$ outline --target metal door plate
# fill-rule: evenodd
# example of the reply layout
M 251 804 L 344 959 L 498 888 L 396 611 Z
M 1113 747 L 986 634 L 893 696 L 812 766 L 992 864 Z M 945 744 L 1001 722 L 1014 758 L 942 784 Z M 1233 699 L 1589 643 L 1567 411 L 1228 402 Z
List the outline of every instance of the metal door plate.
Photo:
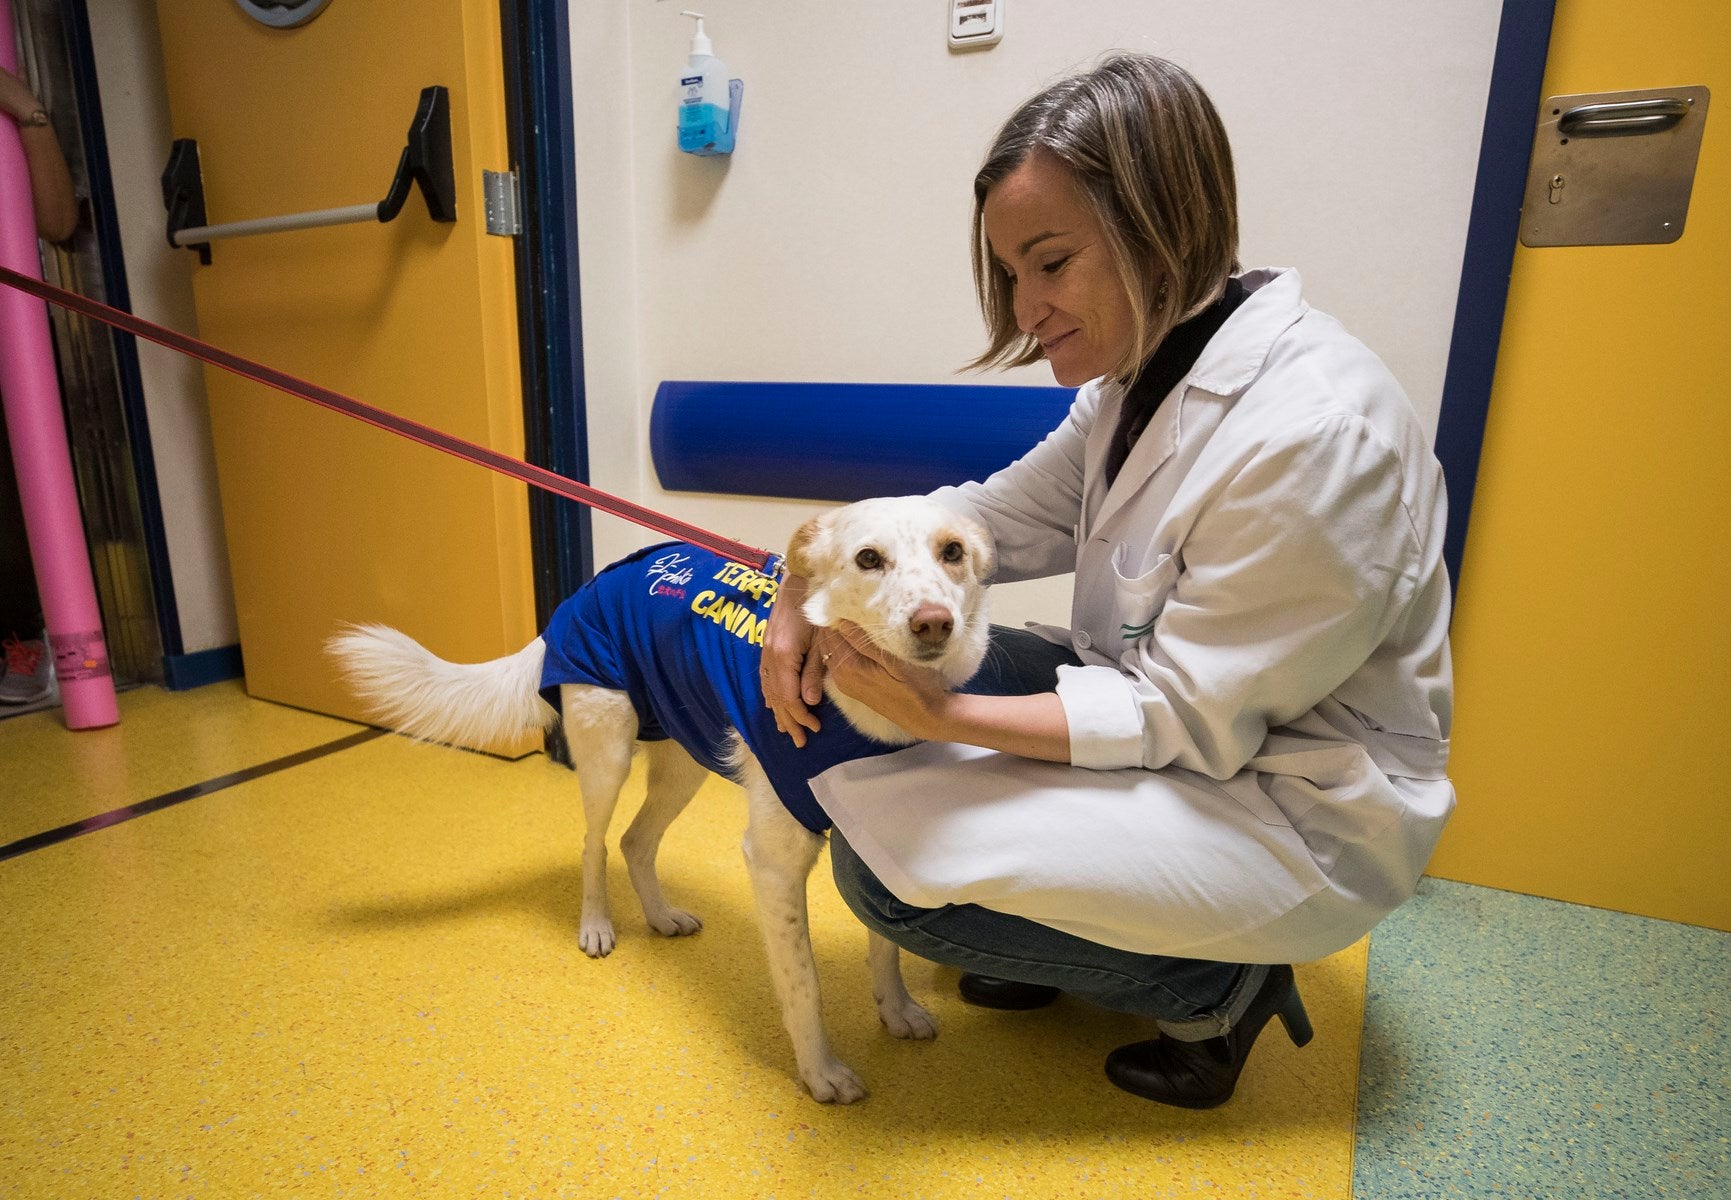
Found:
M 1523 205 L 1520 241 L 1528 246 L 1646 244 L 1675 242 L 1683 233 L 1709 101 L 1709 88 L 1699 86 L 1552 96 L 1546 100 L 1540 114 Z

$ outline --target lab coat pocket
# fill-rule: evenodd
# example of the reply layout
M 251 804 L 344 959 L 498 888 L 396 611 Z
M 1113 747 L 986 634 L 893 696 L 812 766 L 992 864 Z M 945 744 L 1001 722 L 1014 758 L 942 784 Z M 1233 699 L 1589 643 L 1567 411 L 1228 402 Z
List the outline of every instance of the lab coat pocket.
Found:
M 1113 552 L 1114 596 L 1117 622 L 1122 644 L 1135 642 L 1150 632 L 1180 573 L 1179 561 L 1171 554 L 1160 554 L 1149 569 L 1140 569 L 1147 553 L 1143 548 L 1121 543 Z

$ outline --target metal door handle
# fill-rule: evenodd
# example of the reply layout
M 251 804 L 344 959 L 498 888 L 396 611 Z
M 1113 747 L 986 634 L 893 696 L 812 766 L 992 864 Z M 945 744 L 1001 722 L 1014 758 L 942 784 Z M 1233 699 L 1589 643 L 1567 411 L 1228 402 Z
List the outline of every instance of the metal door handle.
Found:
M 1677 125 L 1690 111 L 1688 103 L 1674 98 L 1661 98 L 1632 101 L 1580 105 L 1562 114 L 1558 122 L 1559 133 L 1571 136 L 1624 136 L 1659 132 Z
M 162 179 L 164 201 L 168 214 L 168 240 L 172 246 L 198 251 L 202 264 L 210 263 L 210 242 L 215 239 L 364 222 L 390 222 L 399 215 L 412 189 L 419 187 L 433 221 L 456 221 L 456 199 L 453 173 L 448 89 L 435 85 L 423 89 L 393 178 L 383 201 L 214 225 L 206 224 L 204 191 L 198 145 L 195 139 L 175 139 Z

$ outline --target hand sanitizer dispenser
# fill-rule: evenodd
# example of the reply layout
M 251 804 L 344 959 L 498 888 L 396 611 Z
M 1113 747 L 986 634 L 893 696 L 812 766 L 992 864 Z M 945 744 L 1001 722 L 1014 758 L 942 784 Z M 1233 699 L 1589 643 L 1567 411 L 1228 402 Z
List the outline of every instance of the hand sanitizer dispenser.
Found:
M 741 81 L 729 80 L 726 65 L 714 55 L 711 41 L 704 29 L 704 14 L 684 10 L 681 15 L 694 18 L 698 23 L 692 39 L 688 63 L 679 76 L 678 138 L 680 150 L 697 155 L 729 154 L 734 148 L 740 96 L 743 88 Z

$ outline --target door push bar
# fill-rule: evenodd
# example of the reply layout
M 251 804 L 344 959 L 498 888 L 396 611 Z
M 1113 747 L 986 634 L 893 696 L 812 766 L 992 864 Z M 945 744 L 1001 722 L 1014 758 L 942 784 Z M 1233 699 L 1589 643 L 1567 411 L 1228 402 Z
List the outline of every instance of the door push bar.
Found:
M 197 140 L 175 139 L 161 182 L 167 217 L 167 236 L 171 246 L 196 250 L 203 265 L 211 263 L 210 242 L 216 239 L 363 222 L 390 222 L 401 212 L 412 186 L 418 186 L 433 220 L 447 223 L 457 220 L 448 91 L 444 86 L 424 87 L 395 174 L 383 201 L 216 225 L 206 224 L 205 199 Z
M 1563 113 L 1557 123 L 1558 132 L 1566 136 L 1624 136 L 1660 132 L 1678 124 L 1689 113 L 1689 106 L 1683 100 L 1667 97 L 1617 102 L 1587 104 L 1574 107 Z

